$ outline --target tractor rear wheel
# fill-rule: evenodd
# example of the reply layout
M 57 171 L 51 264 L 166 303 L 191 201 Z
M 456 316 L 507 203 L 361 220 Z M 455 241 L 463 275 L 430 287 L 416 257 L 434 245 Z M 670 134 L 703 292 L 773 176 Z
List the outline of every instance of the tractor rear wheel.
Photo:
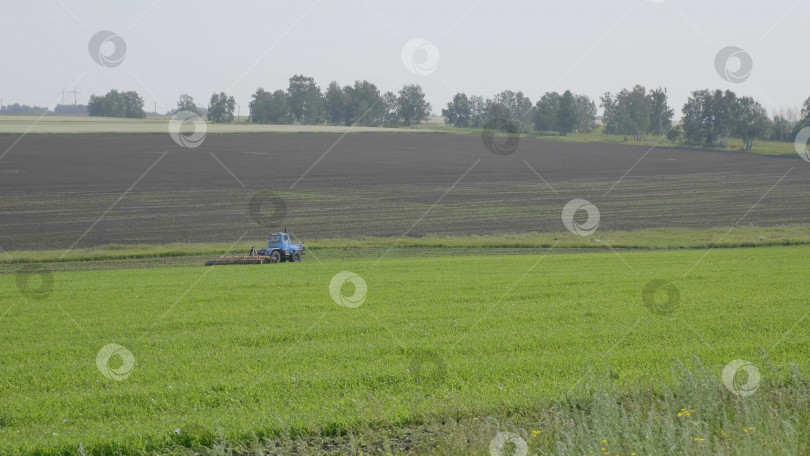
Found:
M 297 251 L 293 253 L 292 258 L 292 262 L 300 262 L 301 260 L 301 253 Z
M 272 263 L 279 263 L 281 259 L 278 251 L 273 251 L 270 255 L 269 262 Z

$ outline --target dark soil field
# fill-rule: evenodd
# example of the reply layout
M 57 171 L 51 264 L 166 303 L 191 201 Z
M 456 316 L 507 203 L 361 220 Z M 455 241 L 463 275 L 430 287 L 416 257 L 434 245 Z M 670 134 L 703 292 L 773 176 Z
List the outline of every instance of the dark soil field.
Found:
M 742 153 L 654 148 L 639 162 L 649 148 L 522 139 L 514 155 L 501 156 L 490 153 L 478 136 L 404 133 L 398 134 L 353 133 L 343 136 L 332 134 L 273 134 L 209 135 L 197 149 L 182 149 L 167 135 L 48 135 L 23 137 L 0 162 L 0 247 L 6 250 L 33 249 L 66 249 L 78 241 L 76 248 L 109 243 L 231 242 L 246 233 L 245 239 L 263 239 L 267 232 L 286 228 L 301 239 L 373 236 L 484 234 L 566 231 L 560 218 L 563 205 L 577 197 L 594 203 L 601 212 L 600 232 L 654 228 L 703 228 L 810 223 L 810 165 L 796 157 L 774 157 Z M 0 150 L 5 151 L 19 136 L 0 136 Z

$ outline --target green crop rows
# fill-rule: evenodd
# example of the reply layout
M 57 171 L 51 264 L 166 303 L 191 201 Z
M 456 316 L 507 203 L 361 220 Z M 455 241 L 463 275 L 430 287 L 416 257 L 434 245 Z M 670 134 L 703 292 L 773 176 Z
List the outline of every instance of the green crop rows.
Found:
M 566 397 L 588 373 L 609 371 L 622 384 L 639 380 L 661 386 L 670 380 L 673 359 L 687 360 L 696 354 L 714 375 L 733 358 L 805 367 L 810 340 L 802 317 L 808 310 L 807 286 L 809 246 L 732 249 L 569 254 L 441 257 L 329 260 L 262 266 L 189 267 L 57 272 L 50 275 L 0 274 L 0 364 L 0 452 L 77 453 L 79 441 L 83 451 L 129 453 L 210 443 L 214 437 L 237 443 L 281 436 L 341 435 L 366 426 L 405 426 L 529 409 L 544 401 Z M 357 308 L 340 307 L 330 296 L 329 286 L 334 274 L 346 270 L 359 274 L 368 287 L 364 302 Z M 680 294 L 669 315 L 644 306 L 642 291 L 652 280 L 667 280 Z M 112 356 L 106 377 L 96 363 L 100 349 L 116 343 L 132 354 L 134 366 L 124 379 L 114 380 L 124 358 Z M 36 296 L 20 293 L 48 286 L 52 277 L 52 293 Z M 343 295 L 353 295 L 352 285 L 343 286 Z M 487 447 L 467 449 L 484 455 Z

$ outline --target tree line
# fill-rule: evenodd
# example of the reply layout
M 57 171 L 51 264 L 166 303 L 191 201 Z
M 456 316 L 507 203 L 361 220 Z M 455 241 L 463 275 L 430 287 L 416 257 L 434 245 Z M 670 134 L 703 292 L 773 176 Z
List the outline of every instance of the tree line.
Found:
M 778 114 L 771 120 L 761 103 L 748 96 L 739 97 L 732 91 L 710 90 L 706 89 L 693 92 L 684 106 L 682 128 L 685 141 L 691 144 L 698 145 L 727 147 L 729 137 L 737 137 L 743 141 L 745 150 L 751 150 L 755 139 L 777 139 L 775 133 L 779 129 L 785 132 L 788 122 Z M 810 97 L 805 102 L 802 112 L 803 118 L 790 127 L 791 135 L 780 135 L 779 139 L 792 141 L 801 128 L 810 124 Z
M 769 117 L 763 106 L 752 97 L 738 96 L 733 92 L 707 89 L 693 91 L 682 109 L 683 116 L 679 126 L 673 123 L 674 111 L 668 104 L 667 90 L 663 88 L 648 90 L 642 85 L 612 93 L 608 92 L 600 97 L 602 131 L 606 134 L 626 135 L 639 142 L 646 135 L 666 136 L 671 142 L 681 141 L 690 145 L 727 147 L 729 138 L 739 138 L 747 151 L 751 149 L 755 140 L 793 141 L 800 130 L 810 124 L 810 98 L 798 109 L 782 110 Z M 270 91 L 259 88 L 252 94 L 249 106 L 249 121 L 262 124 L 349 125 L 395 127 L 414 127 L 430 117 L 431 107 L 420 85 L 405 85 L 396 93 L 389 91 L 382 93 L 376 85 L 366 80 L 343 86 L 333 81 L 323 90 L 309 76 L 293 75 L 287 88 Z M 544 93 L 535 104 L 521 91 L 505 90 L 490 98 L 458 92 L 442 111 L 446 124 L 461 128 L 484 128 L 491 124 L 508 133 L 554 133 L 564 136 L 570 133 L 589 133 L 597 128 L 597 104 L 588 97 L 569 91 Z M 143 100 L 136 92 L 112 90 L 103 96 L 92 95 L 86 107 L 87 114 L 93 116 L 144 118 Z M 181 94 L 176 109 L 169 112 L 190 111 L 206 117 L 213 122 L 233 122 L 236 104 L 234 97 L 221 92 L 211 95 L 207 109 L 198 107 L 191 95 Z M 3 106 L 2 114 L 47 112 L 47 108 L 15 105 Z M 84 111 L 83 106 L 69 109 Z M 57 111 L 69 112 L 66 106 Z
M 120 92 L 116 90 L 113 90 L 102 96 L 91 95 L 87 105 L 87 112 L 89 116 L 115 117 L 132 118 L 145 118 L 146 114 L 143 108 L 144 102 L 138 93 L 133 91 Z
M 480 128 L 496 119 L 502 120 L 500 129 L 513 133 L 527 133 L 531 132 L 546 133 L 555 132 L 562 136 L 572 133 L 588 133 L 597 127 L 597 106 L 588 96 L 571 93 L 570 89 L 563 92 L 547 92 L 534 104 L 521 92 L 507 90 L 487 99 L 474 95 L 469 97 L 464 93 L 457 93 L 442 112 L 445 122 L 456 127 L 467 127 Z M 617 94 L 605 93 L 601 99 L 601 106 L 605 111 L 602 119 L 605 133 L 631 135 L 639 141 L 643 135 L 657 131 L 662 132 L 668 131 L 672 123 L 673 111 L 667 104 L 666 90 L 656 89 L 649 92 L 642 86 L 637 86 L 630 90 L 623 90 Z
M 0 114 L 6 114 L 13 115 L 11 114 L 24 115 L 37 115 L 46 114 L 50 110 L 46 107 L 32 106 L 26 105 L 22 105 L 18 103 L 14 103 L 9 105 L 3 105 L 0 109 Z
M 112 90 L 101 96 L 91 95 L 86 110 L 89 116 L 132 118 L 143 118 L 147 115 L 144 109 L 144 101 L 137 92 L 133 91 L 120 92 L 116 90 Z M 182 111 L 189 111 L 201 116 L 205 115 L 211 121 L 219 123 L 230 122 L 234 119 L 233 112 L 236 106 L 234 97 L 228 96 L 224 93 L 214 93 L 211 97 L 207 110 L 200 109 L 189 94 L 181 94 L 177 103 L 177 107 L 168 113 L 172 115 Z
M 365 80 L 355 81 L 353 85 L 342 86 L 333 80 L 323 92 L 311 76 L 295 75 L 289 79 L 289 84 L 286 90 L 267 91 L 259 87 L 250 99 L 250 119 L 252 123 L 318 125 L 316 124 L 397 127 L 403 126 L 414 127 L 429 117 L 431 106 L 425 99 L 423 89 L 418 85 L 406 85 L 397 93 L 389 91 L 382 93 L 375 84 Z
M 643 86 L 637 85 L 630 89 L 623 89 L 614 95 L 609 92 L 600 97 L 600 106 L 603 110 L 602 129 L 604 134 L 628 135 L 638 142 L 646 135 L 666 136 L 671 142 L 683 141 L 689 145 L 727 147 L 729 137 L 736 137 L 743 141 L 745 150 L 751 150 L 754 140 L 793 141 L 800 130 L 810 125 L 810 97 L 805 101 L 800 111 L 792 109 L 782 110 L 770 118 L 761 104 L 751 97 L 739 97 L 731 91 L 694 90 L 682 109 L 683 115 L 681 125 L 673 125 L 674 110 L 668 105 L 667 91 L 663 88 L 648 90 Z M 487 100 L 480 96 L 470 96 L 458 92 L 442 111 L 446 123 L 455 127 L 483 128 L 497 118 L 496 129 L 511 133 L 556 133 L 563 136 L 573 132 L 588 133 L 597 128 L 596 105 L 587 96 L 573 94 L 569 89 L 562 93 L 546 92 L 535 105 L 523 93 L 506 90 Z
M 300 75 L 289 78 L 289 86 L 283 90 L 267 91 L 259 87 L 252 96 L 249 105 L 250 122 L 258 124 L 345 125 L 400 127 L 415 127 L 430 116 L 431 106 L 425 99 L 424 90 L 418 85 L 405 85 L 396 93 L 390 91 L 382 93 L 375 84 L 365 80 L 356 82 L 352 85 L 341 86 L 334 80 L 323 92 L 312 77 Z M 86 111 L 91 116 L 144 118 L 143 101 L 136 92 L 120 92 L 112 90 L 104 96 L 92 95 Z M 213 93 L 206 109 L 199 108 L 191 95 L 181 94 L 174 110 L 170 114 L 185 111 L 193 112 L 217 123 L 232 122 L 236 105 L 233 97 L 223 93 Z
M 468 96 L 463 93 L 457 93 L 442 112 L 446 122 L 456 127 L 465 127 L 482 128 L 488 125 L 497 125 L 496 129 L 503 130 L 510 133 L 527 133 L 533 130 L 541 132 L 555 131 L 564 136 L 572 132 L 586 132 L 595 128 L 596 106 L 585 95 L 575 95 L 569 91 L 563 93 L 551 92 L 545 94 L 535 105 L 521 92 L 507 90 L 497 94 L 491 99 L 476 95 Z

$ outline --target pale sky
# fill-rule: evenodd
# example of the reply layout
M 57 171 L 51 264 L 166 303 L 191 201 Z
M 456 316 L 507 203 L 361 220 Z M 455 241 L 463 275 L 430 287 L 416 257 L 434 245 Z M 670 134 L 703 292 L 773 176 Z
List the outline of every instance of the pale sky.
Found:
M 112 89 L 139 91 L 149 112 L 156 101 L 159 113 L 174 107 L 180 93 L 189 93 L 203 107 L 213 92 L 226 91 L 235 97 L 244 116 L 252 93 L 260 86 L 267 90 L 285 89 L 289 76 L 300 73 L 314 77 L 323 90 L 332 79 L 344 85 L 366 78 L 383 91 L 397 91 L 403 84 L 420 83 L 437 114 L 457 91 L 489 97 L 504 89 L 521 90 L 535 102 L 545 91 L 570 89 L 598 101 L 598 95 L 640 83 L 648 87 L 666 86 L 678 119 L 690 90 L 705 88 L 731 89 L 739 94 L 753 96 L 768 109 L 799 106 L 810 94 L 810 60 L 806 46 L 810 1 L 603 0 L 547 1 L 517 0 L 427 1 L 338 0 L 264 1 L 161 0 L 129 1 L 47 0 L 3 1 L 0 18 L 0 97 L 4 102 L 52 106 L 60 100 L 57 90 L 79 88 L 79 102 Z M 104 67 L 93 61 L 88 50 L 89 39 L 100 30 L 114 31 L 126 42 L 126 54 L 120 66 Z M 750 55 L 754 66 L 744 83 L 726 82 L 715 69 L 715 55 L 726 46 L 738 46 Z M 414 38 L 429 41 L 438 51 L 438 64 L 412 72 L 403 64 L 403 47 Z M 415 57 L 418 66 L 426 56 L 437 57 L 423 49 Z M 109 42 L 101 52 L 110 52 Z

